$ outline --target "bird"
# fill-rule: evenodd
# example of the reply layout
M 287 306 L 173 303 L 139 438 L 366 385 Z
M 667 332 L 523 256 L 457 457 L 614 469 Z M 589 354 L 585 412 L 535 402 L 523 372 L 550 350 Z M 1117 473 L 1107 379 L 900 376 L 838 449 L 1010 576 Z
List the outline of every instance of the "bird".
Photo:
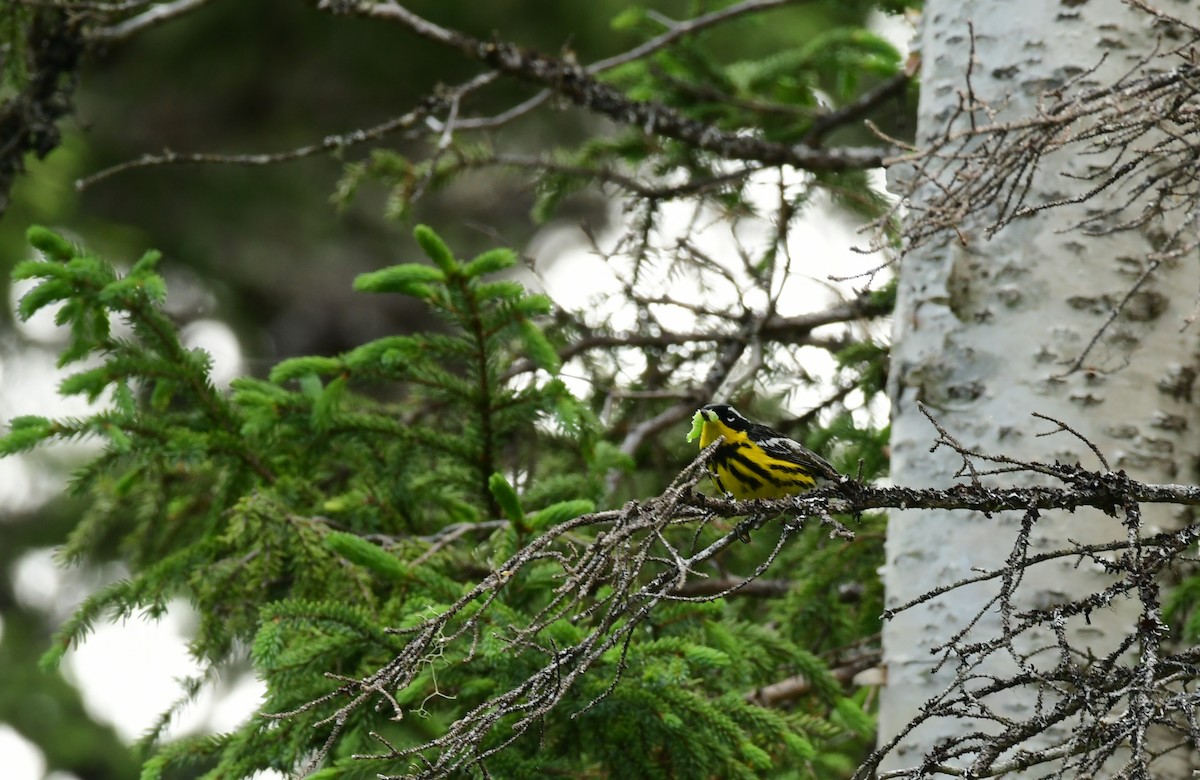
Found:
M 724 437 L 707 464 L 714 483 L 721 492 L 737 500 L 779 498 L 804 492 L 826 482 L 843 480 L 842 475 L 823 458 L 789 437 L 769 427 L 749 420 L 727 403 L 708 404 L 695 413 L 688 441 L 698 437 L 701 450 Z

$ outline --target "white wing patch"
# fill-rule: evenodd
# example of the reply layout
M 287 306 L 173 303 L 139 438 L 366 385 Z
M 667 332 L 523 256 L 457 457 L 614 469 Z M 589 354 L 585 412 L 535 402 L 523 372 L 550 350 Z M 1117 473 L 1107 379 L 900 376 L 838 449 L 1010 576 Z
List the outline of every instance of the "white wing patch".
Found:
M 790 438 L 782 436 L 778 436 L 762 440 L 758 443 L 766 450 L 773 452 L 785 452 L 802 453 L 807 450 L 797 442 Z
M 817 476 L 833 479 L 838 477 L 836 470 L 826 461 L 818 455 L 792 439 L 784 436 L 778 436 L 762 439 L 757 442 L 765 452 L 774 457 L 814 469 L 818 472 Z

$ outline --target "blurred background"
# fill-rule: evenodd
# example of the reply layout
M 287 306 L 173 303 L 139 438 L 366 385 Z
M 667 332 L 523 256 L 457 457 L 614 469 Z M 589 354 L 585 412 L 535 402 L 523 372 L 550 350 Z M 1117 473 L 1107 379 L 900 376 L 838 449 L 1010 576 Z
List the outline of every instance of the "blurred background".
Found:
M 150 247 L 163 251 L 170 309 L 191 343 L 211 352 L 220 382 L 245 373 L 264 375 L 281 357 L 338 352 L 379 336 L 429 326 L 420 310 L 398 308 L 391 296 L 361 296 L 350 290 L 355 274 L 415 258 L 411 224 L 429 223 L 464 257 L 493 246 L 512 246 L 530 260 L 525 283 L 543 287 L 565 308 L 583 308 L 592 293 L 621 288 L 621 267 L 596 260 L 588 238 L 610 235 L 627 215 L 604 192 L 583 190 L 565 199 L 548 223 L 530 217 L 537 195 L 531 175 L 487 168 L 456 178 L 451 186 L 428 191 L 410 212 L 399 213 L 390 188 L 367 181 L 345 198 L 345 167 L 369 158 L 374 147 L 427 154 L 430 137 L 412 134 L 271 166 L 161 166 L 124 171 L 77 189 L 75 183 L 122 162 L 166 150 L 233 154 L 281 152 L 404 114 L 440 84 L 457 84 L 481 72 L 480 67 L 399 27 L 331 16 L 285 0 L 211 2 L 178 19 L 91 53 L 84 64 L 62 144 L 42 161 L 29 156 L 0 225 L 0 282 L 8 305 L 0 307 L 0 426 L 19 414 L 69 415 L 82 402 L 57 398 L 59 334 L 49 316 L 18 323 L 11 308 L 25 288 L 9 283 L 11 267 L 30 255 L 23 234 L 34 223 L 62 231 L 118 265 L 129 265 Z M 191 620 L 184 604 L 161 620 L 97 626 L 94 636 L 56 673 L 36 668 L 54 630 L 84 595 L 123 575 L 114 550 L 96 550 L 93 566 L 63 571 L 52 552 L 77 520 L 79 508 L 66 489 L 72 465 L 95 450 L 86 442 L 0 461 L 0 757 L 10 780 L 136 777 L 138 764 L 128 747 L 180 693 L 174 680 L 196 673 L 185 649 Z M 431 20 L 486 39 L 495 31 L 506 41 L 587 63 L 625 51 L 646 38 L 644 31 L 612 24 L 626 8 L 625 2 L 549 3 L 532 0 L 443 0 L 415 9 Z M 711 45 L 732 60 L 792 45 L 837 26 L 871 25 L 902 46 L 912 31 L 901 19 L 879 15 L 869 3 L 809 1 L 716 33 Z M 787 297 L 788 314 L 821 307 L 836 295 L 823 279 L 834 268 L 848 276 L 878 263 L 848 251 L 856 241 L 849 213 L 824 202 L 792 239 L 812 266 L 796 272 L 816 280 L 811 292 Z M 532 155 L 589 137 L 604 121 L 580 111 L 552 106 L 495 131 L 490 141 L 512 153 Z M 256 705 L 258 688 L 245 670 L 233 668 L 175 729 L 175 733 L 230 729 Z M 501 80 L 471 98 L 470 115 L 494 115 L 537 92 L 529 86 Z M 692 17 L 704 3 L 655 1 L 649 20 Z M 890 118 L 903 127 L 908 114 L 902 105 Z

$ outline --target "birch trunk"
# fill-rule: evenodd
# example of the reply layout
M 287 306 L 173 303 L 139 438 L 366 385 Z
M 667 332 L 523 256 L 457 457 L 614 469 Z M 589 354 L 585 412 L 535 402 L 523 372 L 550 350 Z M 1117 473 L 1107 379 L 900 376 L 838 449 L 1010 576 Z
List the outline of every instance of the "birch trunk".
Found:
M 1193 395 L 1198 366 L 1196 327 L 1181 331 L 1195 304 L 1198 275 L 1194 256 L 1157 268 L 1090 352 L 1083 369 L 1064 375 L 1142 273 L 1155 236 L 1133 231 L 1094 239 L 1066 230 L 1090 206 L 1110 206 L 1129 195 L 1110 187 L 1085 207 L 1052 209 L 1013 223 L 986 241 L 978 223 L 964 222 L 960 235 L 922 248 L 901 264 L 890 390 L 893 404 L 892 467 L 896 484 L 941 487 L 953 483 L 962 460 L 949 451 L 928 452 L 937 434 L 916 406 L 922 401 L 947 430 L 969 448 L 1024 460 L 1078 462 L 1089 468 L 1101 468 L 1088 446 L 1068 434 L 1037 437 L 1055 426 L 1030 416 L 1034 411 L 1068 423 L 1100 448 L 1112 466 L 1146 482 L 1193 481 L 1197 441 Z M 1000 109 L 999 121 L 1037 114 L 1038 95 L 1108 58 L 1087 81 L 1110 84 L 1156 45 L 1149 16 L 1116 0 L 928 0 L 923 15 L 919 136 L 926 140 L 943 129 L 965 89 L 974 28 L 973 90 Z M 1014 542 L 1020 516 L 910 510 L 891 514 L 885 574 L 889 608 L 971 575 L 972 569 L 1001 567 Z M 900 614 L 886 624 L 883 637 L 887 682 L 881 701 L 880 740 L 884 745 L 953 679 L 953 665 L 934 675 L 934 647 L 971 622 L 997 590 L 995 582 L 957 590 Z M 1021 605 L 1044 607 L 1100 590 L 1110 581 L 1095 567 L 1072 558 L 1029 569 L 1019 592 Z M 1045 514 L 1036 524 L 1034 550 L 1124 538 L 1121 520 L 1095 511 Z M 1105 654 L 1136 628 L 1138 604 L 1131 599 L 1066 625 L 1073 645 Z M 947 735 L 994 730 L 984 718 L 930 723 L 906 736 L 891 754 L 883 770 L 913 768 Z M 1052 202 L 1095 185 L 1066 177 L 1086 175 L 1096 159 L 1062 154 L 1044 159 L 1029 201 Z M 1034 688 L 1016 691 L 994 707 L 1003 716 L 1025 720 L 1037 705 Z M 1190 777 L 1190 751 L 1183 749 L 1155 763 L 1155 778 Z M 1142 507 L 1152 525 L 1174 526 L 1177 507 Z M 996 636 L 1001 619 L 992 608 L 970 636 Z M 1026 749 L 1059 743 L 1070 724 L 1033 737 Z M 1008 675 L 1015 669 L 1009 658 L 996 657 L 978 673 Z M 1169 11 L 1195 21 L 1196 6 L 1173 1 Z M 1055 644 L 1048 631 L 1025 644 Z M 1013 475 L 1000 475 L 992 484 L 1011 484 Z

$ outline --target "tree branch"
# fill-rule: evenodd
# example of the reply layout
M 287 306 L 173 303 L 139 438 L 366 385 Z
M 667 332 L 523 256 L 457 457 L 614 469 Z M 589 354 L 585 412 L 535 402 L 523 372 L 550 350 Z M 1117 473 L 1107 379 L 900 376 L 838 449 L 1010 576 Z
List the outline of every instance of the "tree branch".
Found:
M 743 695 L 746 700 L 761 707 L 772 707 L 801 698 L 813 691 L 812 681 L 804 675 L 796 675 L 786 679 L 757 688 Z M 851 661 L 829 670 L 833 678 L 844 685 L 849 685 L 856 675 L 879 664 L 881 660 L 881 651 L 875 650 L 863 654 Z
M 61 133 L 56 123 L 72 110 L 71 98 L 76 82 L 76 71 L 85 47 L 77 19 L 67 10 L 45 8 L 36 10 L 30 23 L 26 48 L 30 60 L 26 65 L 29 75 L 28 80 L 19 92 L 0 103 L 0 217 L 7 211 L 10 193 L 16 177 L 24 171 L 24 156 L 32 152 L 41 160 L 61 143 Z
M 714 125 L 695 120 L 664 104 L 631 99 L 615 88 L 598 81 L 579 65 L 527 51 L 507 42 L 485 42 L 433 23 L 395 2 L 380 3 L 320 0 L 318 8 L 341 14 L 349 14 L 399 23 L 426 39 L 454 49 L 501 72 L 548 88 L 558 95 L 587 110 L 606 116 L 619 123 L 641 128 L 644 132 L 680 141 L 694 148 L 711 152 L 725 159 L 759 162 L 770 166 L 789 165 L 812 171 L 837 171 L 880 167 L 893 150 L 881 148 L 820 149 L 803 144 L 789 145 L 769 142 L 744 133 L 723 131 Z
M 832 513 L 854 516 L 876 508 L 937 508 L 980 511 L 1022 510 L 1025 516 L 1006 567 L 1000 573 L 1003 599 L 1010 599 L 1019 579 L 1013 572 L 1038 564 L 1042 558 L 1029 555 L 1030 532 L 1042 509 L 1070 509 L 1089 506 L 1120 516 L 1131 530 L 1127 540 L 1112 545 L 1124 553 L 1108 564 L 1117 580 L 1102 592 L 1078 602 L 1023 612 L 1009 607 L 1003 614 L 1014 624 L 987 643 L 966 643 L 965 631 L 939 650 L 950 658 L 969 658 L 955 685 L 973 687 L 964 700 L 954 687 L 924 710 L 920 718 L 986 716 L 989 696 L 1015 686 L 1039 684 L 1056 674 L 1080 692 L 1062 700 L 1052 712 L 1014 724 L 993 744 L 966 740 L 927 760 L 912 777 L 965 755 L 975 756 L 980 773 L 986 772 L 995 753 L 1031 728 L 1062 722 L 1082 707 L 1081 697 L 1104 696 L 1105 706 L 1083 732 L 1097 739 L 1096 728 L 1110 729 L 1108 717 L 1123 700 L 1134 680 L 1157 679 L 1158 669 L 1178 669 L 1164 660 L 1146 671 L 1123 665 L 1126 647 L 1084 668 L 1076 668 L 1064 643 L 1064 663 L 1044 674 L 1022 665 L 1014 678 L 977 683 L 970 673 L 977 658 L 995 652 L 1013 652 L 1012 638 L 1036 627 L 1101 610 L 1128 595 L 1146 600 L 1155 595 L 1141 584 L 1200 538 L 1200 523 L 1144 541 L 1134 530 L 1140 527 L 1140 502 L 1200 505 L 1200 486 L 1140 484 L 1120 472 L 1090 472 L 1077 465 L 1024 463 L 1034 473 L 1057 476 L 1062 487 L 992 488 L 976 482 L 944 488 L 871 487 L 848 480 L 787 499 L 740 502 L 696 494 L 693 489 L 718 443 L 706 448 L 661 496 L 566 521 L 533 540 L 455 602 L 419 624 L 394 632 L 407 638 L 404 649 L 376 673 L 360 680 L 344 680 L 336 690 L 278 718 L 327 707 L 332 736 L 356 708 L 379 705 L 400 718 L 406 713 L 391 693 L 417 683 L 418 675 L 454 647 L 469 648 L 497 598 L 530 567 L 560 566 L 554 599 L 522 625 L 506 621 L 487 624 L 515 648 L 543 660 L 527 680 L 457 716 L 444 733 L 419 746 L 387 747 L 375 758 L 415 761 L 417 778 L 442 778 L 481 764 L 558 708 L 587 671 L 623 645 L 661 601 L 718 598 L 734 589 L 774 589 L 763 577 L 789 540 L 814 521 L 828 527 L 836 538 L 853 535 Z M 701 566 L 774 517 L 776 541 L 748 577 L 707 583 Z M 750 515 L 737 526 L 698 549 L 669 540 L 666 529 L 713 518 Z M 581 640 L 565 648 L 540 633 L 563 620 L 581 629 Z M 607 674 L 615 675 L 603 694 L 572 713 L 576 716 L 602 700 L 619 682 L 624 663 L 609 662 Z M 798 695 L 805 683 L 791 679 L 768 692 L 754 692 L 758 698 Z M 878 750 L 857 775 L 864 778 L 894 744 Z M 593 541 L 580 545 L 580 531 L 595 528 Z M 1096 555 L 1078 547 L 1060 554 Z M 968 578 L 949 587 L 958 588 L 976 581 Z
M 813 338 L 812 331 L 824 326 L 864 319 L 872 319 L 890 314 L 891 302 L 880 297 L 864 294 L 852 300 L 837 304 L 823 311 L 787 317 L 775 315 L 767 319 L 759 331 L 760 338 L 790 345 L 830 345 Z M 655 333 L 637 332 L 613 334 L 590 333 L 573 340 L 558 351 L 560 359 L 564 362 L 592 350 L 619 347 L 653 347 L 728 341 L 732 335 L 725 330 L 679 332 L 665 331 Z M 516 362 L 504 375 L 508 378 L 537 369 L 536 365 L 528 359 Z
M 905 69 L 860 96 L 852 102 L 835 110 L 817 116 L 814 120 L 811 128 L 804 138 L 803 143 L 815 147 L 832 131 L 863 117 L 880 104 L 891 97 L 902 94 L 912 80 L 912 73 Z
M 135 169 L 178 164 L 220 164 L 256 167 L 293 161 L 319 154 L 339 151 L 345 148 L 381 138 L 399 130 L 410 128 L 426 117 L 440 104 L 439 100 L 431 98 L 407 113 L 366 129 L 358 129 L 341 134 L 327 136 L 319 142 L 276 153 L 229 155 L 217 153 L 177 153 L 169 150 L 159 154 L 150 154 L 109 167 L 76 181 L 76 189 L 82 191 L 114 175 Z
M 92 41 L 110 43 L 124 40 L 153 27 L 190 12 L 210 2 L 210 0 L 175 0 L 171 2 L 154 5 L 137 15 L 111 26 L 94 29 L 87 33 L 87 40 Z

